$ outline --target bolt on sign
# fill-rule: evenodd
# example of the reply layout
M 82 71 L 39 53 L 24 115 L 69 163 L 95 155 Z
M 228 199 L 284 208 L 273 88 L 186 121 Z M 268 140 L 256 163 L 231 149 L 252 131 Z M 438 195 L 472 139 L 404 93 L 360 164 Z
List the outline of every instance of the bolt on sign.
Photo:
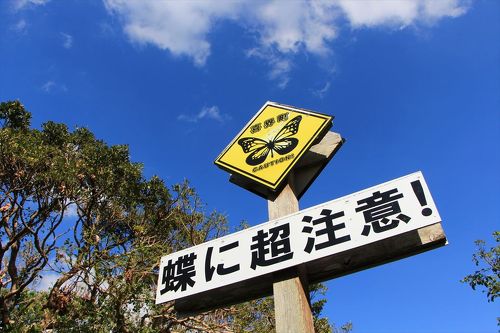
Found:
M 257 113 L 244 128 L 231 142 L 216 159 L 214 163 L 219 167 L 229 172 L 246 178 L 256 182 L 273 191 L 277 191 L 285 178 L 303 154 L 316 142 L 321 139 L 332 125 L 332 116 L 322 114 L 272 102 L 267 102 Z
M 203 301 L 230 304 L 243 300 L 252 286 L 260 289 L 252 295 L 256 297 L 273 283 L 272 273 L 301 264 L 307 265 L 308 278 L 311 283 L 329 279 L 338 275 L 338 266 L 344 268 L 346 258 L 370 257 L 363 265 L 354 266 L 353 270 L 362 269 L 430 249 L 429 243 L 423 248 L 419 237 L 417 245 L 403 245 L 404 236 L 428 226 L 441 223 L 441 219 L 422 174 L 417 172 L 398 179 L 274 220 L 162 257 L 159 269 L 159 277 L 156 298 L 157 304 L 196 295 L 192 305 L 202 307 Z M 373 261 L 373 251 L 377 248 L 384 248 L 380 261 Z M 362 249 L 362 255 L 345 256 L 354 249 Z M 388 254 L 388 249 L 402 246 L 402 252 Z M 231 292 L 224 291 L 224 286 L 231 286 Z M 259 285 L 267 275 L 263 287 Z M 383 241 L 392 241 L 390 246 Z M 431 243 L 436 241 L 433 235 Z M 344 256 L 339 260 L 339 254 Z

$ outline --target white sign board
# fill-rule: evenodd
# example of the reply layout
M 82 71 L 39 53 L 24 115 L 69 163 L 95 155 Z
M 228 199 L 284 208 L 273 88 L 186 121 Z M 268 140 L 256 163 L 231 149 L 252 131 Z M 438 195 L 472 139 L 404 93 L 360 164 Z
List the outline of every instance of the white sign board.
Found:
M 249 279 L 332 255 L 440 222 L 440 217 L 428 188 L 421 173 L 417 172 L 403 177 L 272 221 L 162 257 L 160 265 L 156 304 L 170 301 L 241 281 Z

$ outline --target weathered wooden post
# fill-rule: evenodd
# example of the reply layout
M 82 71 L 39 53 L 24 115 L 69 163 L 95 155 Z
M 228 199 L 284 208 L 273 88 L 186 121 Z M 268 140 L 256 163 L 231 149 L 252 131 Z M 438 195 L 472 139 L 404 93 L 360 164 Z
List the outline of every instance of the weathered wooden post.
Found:
M 273 292 L 275 312 L 276 333 L 282 333 L 295 332 L 314 333 L 313 319 L 310 304 L 308 283 L 306 274 L 297 266 L 287 270 L 276 277 L 273 286 Z M 268 212 L 270 221 L 299 211 L 298 199 L 293 188 L 293 172 L 289 177 L 288 183 L 277 197 L 273 200 L 268 200 Z
M 305 266 L 301 265 L 288 270 L 276 276 L 273 285 L 273 293 L 275 308 L 276 333 L 301 332 L 314 332 L 313 319 L 310 304 L 307 274 Z M 291 172 L 287 180 L 287 184 L 277 196 L 268 199 L 268 213 L 270 221 L 299 211 L 299 197 L 307 188 L 313 179 L 333 156 L 343 143 L 341 136 L 333 132 L 328 132 L 320 142 L 312 147 L 299 163 L 295 171 Z

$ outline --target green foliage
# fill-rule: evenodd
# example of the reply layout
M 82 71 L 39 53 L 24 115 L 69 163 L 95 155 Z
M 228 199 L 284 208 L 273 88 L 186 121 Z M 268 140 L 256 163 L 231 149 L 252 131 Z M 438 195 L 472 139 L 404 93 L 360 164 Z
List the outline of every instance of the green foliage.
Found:
M 159 177 L 144 178 L 141 164 L 130 161 L 128 147 L 124 145 L 109 146 L 83 127 L 70 131 L 66 125 L 47 121 L 40 129 L 29 129 L 31 115 L 18 101 L 0 103 L 0 117 L 3 121 L 0 135 L 0 331 L 27 332 L 40 332 L 50 329 L 56 332 L 240 332 L 248 331 L 271 332 L 274 326 L 272 297 L 190 317 L 178 317 L 171 302 L 158 306 L 154 304 L 160 256 L 227 234 L 228 230 L 226 217 L 216 212 L 206 212 L 202 202 L 187 181 L 168 188 Z M 327 319 L 320 316 L 325 301 L 320 299 L 312 303 L 317 332 L 336 332 Z M 47 292 L 38 292 L 32 289 L 39 276 L 49 272 L 59 277 Z M 311 290 L 324 293 L 324 287 L 316 286 Z
M 0 103 L 0 119 L 3 120 L 3 127 L 8 128 L 17 129 L 15 130 L 24 129 L 28 129 L 30 125 L 31 118 L 31 114 L 25 110 L 23 105 L 18 101 L 9 101 Z
M 26 290 L 21 293 L 16 306 L 12 308 L 11 317 L 12 319 L 6 331 L 19 332 L 42 332 L 43 325 L 39 324 L 43 321 L 44 311 L 45 313 L 44 307 L 47 297 L 47 293 L 43 292 L 39 292 L 28 290 Z
M 492 234 L 497 244 L 488 250 L 486 248 L 486 242 L 483 240 L 477 240 L 475 243 L 477 247 L 477 252 L 473 256 L 473 262 L 479 269 L 472 274 L 467 275 L 461 282 L 468 283 L 474 291 L 478 286 L 482 288 L 482 292 L 485 292 L 487 296 L 488 302 L 493 302 L 500 294 L 500 262 L 499 258 L 500 250 L 500 231 L 496 231 Z
M 260 333 L 269 332 L 273 332 L 275 327 L 274 315 L 273 311 L 274 307 L 274 303 L 272 297 L 264 298 L 249 302 L 240 304 L 233 307 L 234 311 L 231 318 L 232 322 L 232 327 L 234 328 L 234 332 L 255 332 Z

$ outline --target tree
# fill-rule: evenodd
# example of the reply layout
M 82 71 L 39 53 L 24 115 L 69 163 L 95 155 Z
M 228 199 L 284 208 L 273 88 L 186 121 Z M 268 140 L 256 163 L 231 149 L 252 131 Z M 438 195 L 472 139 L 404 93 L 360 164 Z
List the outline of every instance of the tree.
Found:
M 159 177 L 144 178 L 141 165 L 130 161 L 128 147 L 123 145 L 110 146 L 95 137 L 88 129 L 80 128 L 71 131 L 63 124 L 48 121 L 39 129 L 30 128 L 31 115 L 19 101 L 11 101 L 0 104 L 0 185 L 0 331 L 36 332 L 51 329 L 58 332 L 157 332 L 241 332 L 250 327 L 262 327 L 262 333 L 274 328 L 272 299 L 268 298 L 188 317 L 178 317 L 171 302 L 157 307 L 154 303 L 160 256 L 227 234 L 228 229 L 226 217 L 216 212 L 206 213 L 202 202 L 187 181 L 168 188 Z M 332 327 L 326 318 L 319 318 L 325 300 L 319 300 L 313 308 L 319 332 L 332 332 Z M 41 275 L 49 273 L 58 277 L 49 291 L 36 291 L 34 287 Z
M 9 128 L 25 130 L 29 129 L 31 118 L 31 114 L 25 110 L 23 105 L 18 101 L 0 102 L 0 118 L 3 123 L 3 128 Z
M 58 156 L 52 146 L 42 144 L 46 138 L 42 132 L 30 132 L 28 128 L 31 116 L 18 101 L 0 104 L 0 117 L 3 121 L 3 127 L 0 133 L 0 210 L 1 216 L 0 243 L 0 316 L 3 326 L 11 322 L 9 315 L 15 306 L 19 304 L 23 293 L 48 263 L 50 255 L 56 249 L 56 241 L 61 236 L 56 233 L 68 206 L 63 194 L 65 186 L 63 176 L 56 165 L 63 162 L 64 156 Z
M 500 261 L 499 257 L 500 253 L 500 231 L 496 231 L 492 234 L 497 245 L 487 250 L 485 247 L 487 243 L 483 240 L 474 241 L 477 247 L 477 252 L 473 256 L 473 262 L 479 269 L 472 274 L 467 275 L 462 281 L 469 284 L 474 291 L 478 286 L 482 288 L 482 292 L 485 292 L 487 296 L 488 302 L 494 302 L 495 298 L 500 295 Z

